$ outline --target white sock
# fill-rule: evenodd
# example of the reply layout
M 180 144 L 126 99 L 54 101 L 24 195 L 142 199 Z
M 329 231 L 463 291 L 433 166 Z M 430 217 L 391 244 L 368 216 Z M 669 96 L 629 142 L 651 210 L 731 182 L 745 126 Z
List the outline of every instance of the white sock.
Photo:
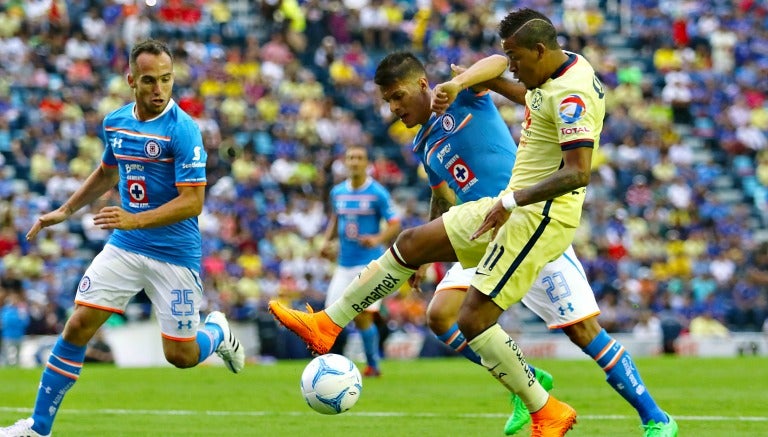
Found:
M 494 377 L 509 390 L 518 395 L 531 412 L 539 411 L 545 404 L 549 396 L 547 392 L 537 381 L 534 374 L 528 367 L 521 349 L 498 324 L 495 324 L 469 342 L 470 348 L 476 352 L 481 358 L 482 365 L 487 368 Z
M 400 288 L 405 282 L 416 271 L 418 267 L 408 265 L 402 258 L 394 245 L 376 260 L 369 263 L 365 268 L 346 288 L 341 298 L 337 300 L 325 309 L 326 314 L 330 317 L 333 322 L 342 327 L 346 326 L 360 313 L 376 301 L 385 297 Z

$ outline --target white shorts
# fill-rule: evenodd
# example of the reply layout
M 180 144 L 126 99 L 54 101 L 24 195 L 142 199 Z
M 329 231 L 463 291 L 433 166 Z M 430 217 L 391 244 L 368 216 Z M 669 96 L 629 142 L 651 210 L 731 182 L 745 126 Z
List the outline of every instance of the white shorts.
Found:
M 543 320 L 551 330 L 572 325 L 589 317 L 598 315 L 600 311 L 593 292 L 586 278 L 585 272 L 572 247 L 570 245 L 565 253 L 555 260 L 545 266 L 528 292 L 522 299 L 523 303 Z M 443 279 L 436 287 L 436 292 L 449 289 L 467 290 L 475 273 L 475 268 L 463 269 L 460 263 L 455 263 L 448 271 Z
M 188 268 L 164 262 L 118 248 L 112 245 L 107 245 L 93 260 L 80 281 L 75 298 L 76 304 L 122 314 L 132 297 L 143 289 L 151 301 L 161 329 L 162 337 L 178 341 L 191 341 L 195 339 L 200 320 L 199 311 L 203 297 L 203 288 L 198 272 Z
M 329 285 L 327 292 L 325 303 L 325 307 L 327 307 L 342 297 L 346 288 L 360 273 L 366 266 L 362 265 L 358 266 L 347 267 L 337 266 Z M 381 300 L 378 300 L 363 310 L 365 311 L 374 312 L 379 312 L 381 305 Z

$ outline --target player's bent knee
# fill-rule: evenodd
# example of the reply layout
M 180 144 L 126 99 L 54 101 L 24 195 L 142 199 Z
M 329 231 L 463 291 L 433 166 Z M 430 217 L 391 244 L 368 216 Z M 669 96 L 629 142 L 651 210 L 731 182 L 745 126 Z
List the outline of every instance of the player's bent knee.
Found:
M 409 228 L 402 231 L 398 236 L 395 243 L 400 254 L 410 262 L 409 255 L 413 255 L 418 249 L 418 233 L 413 228 Z
M 183 342 L 175 341 L 163 338 L 163 349 L 166 360 L 171 364 L 178 368 L 188 368 L 196 366 L 198 364 L 200 356 L 200 352 L 199 348 L 195 342 Z
M 198 358 L 179 350 L 172 351 L 165 351 L 165 357 L 168 362 L 178 368 L 190 368 L 196 366 L 198 363 Z
M 439 335 L 447 332 L 456 320 L 456 314 L 438 306 L 430 305 L 427 311 L 427 323 L 431 331 Z

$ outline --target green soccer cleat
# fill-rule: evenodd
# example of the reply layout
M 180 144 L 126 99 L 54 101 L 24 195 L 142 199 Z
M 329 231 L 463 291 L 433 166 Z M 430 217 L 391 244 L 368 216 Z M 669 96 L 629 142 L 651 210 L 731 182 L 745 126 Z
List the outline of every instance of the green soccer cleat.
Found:
M 513 406 L 513 413 L 506 422 L 504 430 L 505 435 L 514 435 L 526 425 L 530 420 L 530 414 L 526 406 L 519 396 L 511 392 L 510 401 Z M 535 368 L 535 377 L 544 388 L 549 392 L 553 387 L 553 376 L 547 372 L 539 368 Z
M 669 420 L 666 424 L 662 422 L 658 423 L 652 420 L 640 427 L 644 430 L 644 437 L 678 437 L 678 426 L 674 419 L 667 414 Z

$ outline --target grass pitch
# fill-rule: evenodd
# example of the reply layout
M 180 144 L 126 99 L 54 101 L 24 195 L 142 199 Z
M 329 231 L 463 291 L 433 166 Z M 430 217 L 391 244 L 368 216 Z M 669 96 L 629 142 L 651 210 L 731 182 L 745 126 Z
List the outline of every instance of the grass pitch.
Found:
M 351 411 L 337 416 L 324 416 L 314 412 L 304 402 L 299 391 L 300 374 L 308 360 L 279 362 L 273 365 L 249 365 L 242 374 L 234 375 L 220 367 L 203 367 L 186 370 L 170 368 L 124 369 L 100 365 L 86 365 L 78 382 L 68 394 L 58 415 L 53 435 L 57 437 L 106 436 L 358 436 L 372 437 L 435 436 L 503 436 L 502 429 L 510 410 L 508 396 L 502 387 L 482 369 L 460 358 L 383 361 L 383 378 L 365 379 L 361 399 Z M 663 358 L 636 360 L 645 382 L 660 405 L 677 419 L 682 437 L 749 437 L 768 436 L 768 360 L 759 356 L 728 359 Z M 533 364 L 549 370 L 555 377 L 555 394 L 575 407 L 579 414 L 578 424 L 567 437 L 603 437 L 641 436 L 638 419 L 633 409 L 604 382 L 604 375 L 591 360 L 571 361 L 536 360 Z M 34 399 L 41 369 L 0 369 L 0 422 L 3 426 L 28 415 Z M 527 436 L 530 431 L 526 428 L 518 435 Z

